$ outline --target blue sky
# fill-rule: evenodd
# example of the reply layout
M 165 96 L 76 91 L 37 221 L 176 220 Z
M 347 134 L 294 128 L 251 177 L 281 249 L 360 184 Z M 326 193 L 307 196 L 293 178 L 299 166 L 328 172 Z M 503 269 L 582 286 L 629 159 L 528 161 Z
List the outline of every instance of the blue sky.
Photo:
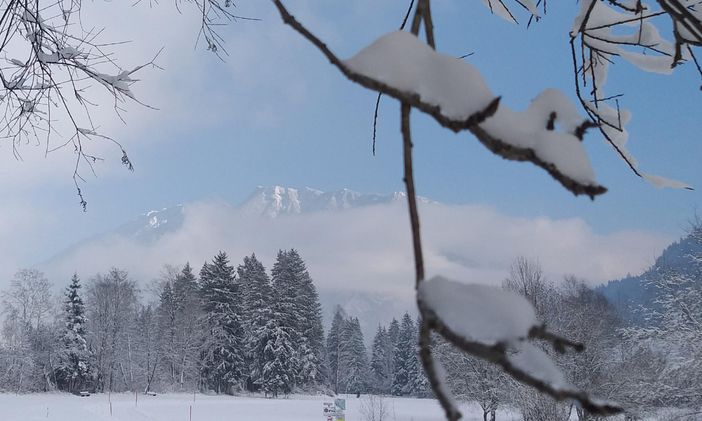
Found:
M 348 81 L 293 31 L 281 24 L 269 2 L 241 0 L 236 13 L 263 18 L 260 22 L 239 21 L 222 30 L 229 54 L 222 62 L 195 45 L 197 25 L 195 13 L 178 15 L 165 3 L 152 10 L 141 6 L 132 9 L 109 3 L 90 4 L 92 16 L 107 27 L 106 36 L 135 40 L 118 53 L 131 65 L 148 60 L 162 45 L 166 49 L 159 62 L 165 70 L 148 70 L 134 90 L 139 98 L 160 109 L 155 111 L 131 105 L 123 127 L 108 105 L 95 111 L 103 129 L 126 145 L 137 170 L 131 174 L 119 168 L 119 151 L 101 145 L 105 160 L 83 188 L 89 203 L 87 214 L 80 211 L 71 178 L 70 151 L 60 151 L 45 158 L 25 145 L 25 162 L 15 162 L 8 148 L 0 149 L 5 166 L 0 188 L 5 204 L 0 212 L 6 226 L 0 233 L 12 245 L 2 249 L 6 266 L 27 265 L 40 261 L 79 239 L 113 228 L 145 211 L 217 197 L 237 204 L 258 185 L 310 186 L 328 191 L 344 187 L 363 192 L 389 192 L 403 190 L 398 103 L 385 97 L 380 108 L 377 155 L 371 156 L 371 126 L 375 94 Z M 599 181 L 611 190 L 594 201 L 572 196 L 540 169 L 530 164 L 507 162 L 491 154 L 469 135 L 450 133 L 417 112 L 413 116 L 418 193 L 445 203 L 486 205 L 510 216 L 529 218 L 581 218 L 598 234 L 630 230 L 653 232 L 671 238 L 679 236 L 701 202 L 702 174 L 698 160 L 702 155 L 699 77 L 688 64 L 669 77 L 644 73 L 623 62 L 611 69 L 608 92 L 625 94 L 622 105 L 633 111 L 629 149 L 639 160 L 644 171 L 686 181 L 699 189 L 691 191 L 656 189 L 634 175 L 610 147 L 594 131 L 585 141 Z M 433 4 L 438 49 L 453 55 L 474 54 L 467 59 L 481 69 L 489 85 L 508 105 L 521 110 L 544 88 L 556 87 L 573 96 L 573 80 L 567 34 L 576 5 L 554 5 L 544 20 L 529 29 L 502 21 L 477 2 L 445 0 Z M 290 8 L 341 57 L 348 57 L 377 37 L 399 26 L 406 2 L 361 0 L 353 2 L 290 1 Z M 134 25 L 109 26 L 120 12 Z

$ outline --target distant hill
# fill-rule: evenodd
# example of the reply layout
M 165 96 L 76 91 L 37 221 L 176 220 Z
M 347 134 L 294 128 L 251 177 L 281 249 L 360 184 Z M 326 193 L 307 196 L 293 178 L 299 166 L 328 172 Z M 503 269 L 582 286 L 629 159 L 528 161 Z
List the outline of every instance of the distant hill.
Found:
M 692 276 L 702 282 L 702 275 L 700 271 L 702 264 L 702 226 L 698 226 L 680 240 L 668 246 L 656 260 L 653 266 L 639 276 L 629 276 L 622 279 L 611 281 L 597 288 L 618 310 L 621 317 L 626 321 L 638 324 L 645 323 L 636 309 L 642 306 L 650 308 L 656 308 L 654 301 L 656 297 L 655 290 L 648 285 L 654 281 L 666 270 L 671 270 L 681 274 Z

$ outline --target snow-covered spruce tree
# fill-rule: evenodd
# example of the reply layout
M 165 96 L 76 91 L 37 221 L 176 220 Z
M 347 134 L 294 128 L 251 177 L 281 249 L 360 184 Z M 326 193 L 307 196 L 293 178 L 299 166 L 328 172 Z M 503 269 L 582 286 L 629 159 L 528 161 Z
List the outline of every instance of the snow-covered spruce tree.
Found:
M 200 347 L 203 337 L 201 304 L 197 281 L 190 265 L 186 264 L 182 269 L 167 266 L 164 272 L 160 283 L 159 302 L 156 308 L 156 319 L 158 323 L 157 333 L 159 346 L 159 378 L 166 388 L 170 390 L 192 390 L 197 387 L 199 379 L 199 369 Z
M 380 394 L 386 394 L 390 387 L 392 382 L 392 377 L 391 366 L 388 365 L 389 341 L 388 331 L 385 327 L 378 325 L 373 341 L 372 346 L 370 366 L 370 389 L 373 393 Z
M 426 396 L 428 392 L 428 386 L 426 377 L 420 361 L 416 352 L 416 341 L 418 324 L 414 323 L 408 313 L 404 313 L 393 355 L 393 374 L 391 386 L 391 391 L 393 395 L 402 396 Z
M 321 307 L 316 289 L 302 260 L 297 252 L 293 249 L 288 251 L 279 251 L 274 265 L 271 272 L 271 278 L 273 287 L 274 309 L 280 327 L 286 330 L 293 344 L 297 363 L 294 376 L 296 385 L 304 388 L 311 387 L 322 382 L 324 347 L 324 336 L 321 317 Z
M 327 366 L 329 371 L 328 378 L 329 387 L 336 393 L 340 393 L 339 384 L 340 371 L 339 356 L 341 351 L 343 331 L 347 316 L 345 311 L 341 306 L 337 306 L 335 310 L 331 325 L 326 342 L 326 350 Z
M 261 376 L 258 381 L 265 396 L 277 397 L 281 394 L 286 395 L 292 392 L 295 385 L 295 380 L 299 363 L 296 351 L 290 335 L 291 330 L 280 323 L 286 317 L 274 311 L 273 317 L 260 332 L 261 336 L 259 340 L 265 341 L 265 346 L 263 350 L 263 366 Z
M 454 57 L 437 52 L 431 0 L 412 0 L 400 30 L 383 36 L 348 60 L 340 59 L 325 42 L 316 36 L 290 13 L 283 0 L 272 0 L 283 21 L 313 45 L 348 79 L 364 87 L 400 100 L 400 129 L 403 139 L 404 179 L 406 185 L 414 254 L 417 297 L 421 318 L 419 329 L 419 353 L 429 381 L 449 420 L 459 420 L 461 415 L 448 391 L 442 384 L 442 370 L 432 353 L 432 333 L 438 334 L 463 351 L 495 363 L 517 380 L 558 400 L 574 400 L 590 414 L 606 415 L 621 412 L 621 408 L 603 401 L 591 399 L 588 394 L 561 382 L 563 376 L 546 353 L 531 344 L 532 339 L 546 340 L 559 352 L 583 350 L 582 345 L 554 335 L 541 324 L 529 302 L 512 292 L 455 282 L 438 276 L 426 281 L 414 180 L 410 116 L 413 109 L 431 116 L 442 126 L 455 132 L 468 131 L 490 150 L 505 159 L 530 162 L 544 169 L 569 192 L 593 198 L 607 191 L 596 180 L 583 145 L 587 129 L 596 128 L 636 174 L 659 186 L 686 188 L 686 184 L 643 173 L 625 147 L 628 136 L 625 126 L 632 116 L 604 91 L 610 64 L 620 57 L 643 69 L 665 72 L 686 61 L 693 61 L 702 74 L 692 48 L 702 45 L 702 9 L 696 0 L 657 0 L 660 11 L 639 0 L 615 1 L 581 0 L 570 34 L 576 95 L 587 117 L 582 117 L 568 98 L 559 91 L 549 89 L 540 94 L 524 112 L 517 112 L 501 104 L 501 97 L 493 94 L 476 68 Z M 539 5 L 546 12 L 546 1 L 517 0 L 513 2 L 483 1 L 494 13 L 516 22 L 516 9 L 523 8 L 529 15 L 529 22 L 540 19 Z M 660 35 L 659 26 L 671 29 L 674 40 L 670 43 Z M 402 32 L 407 23 L 411 32 Z M 419 39 L 422 30 L 426 43 Z M 459 309 L 466 309 L 461 318 Z
M 324 357 L 324 334 L 322 322 L 322 309 L 317 290 L 308 272 L 304 262 L 296 250 L 292 249 L 287 253 L 289 267 L 299 286 L 297 293 L 297 304 L 301 318 L 298 328 L 302 338 L 300 354 L 300 370 L 299 377 L 301 386 L 310 387 L 323 384 L 325 377 L 323 361 Z
M 386 343 L 387 348 L 385 352 L 386 354 L 386 361 L 387 371 L 389 374 L 387 381 L 387 389 L 383 392 L 386 394 L 392 394 L 392 386 L 395 369 L 394 361 L 395 355 L 395 351 L 397 347 L 400 335 L 400 324 L 396 318 L 393 318 L 387 330 L 388 339 Z
M 410 387 L 412 372 L 416 358 L 416 328 L 412 319 L 407 312 L 402 318 L 397 343 L 394 350 L 393 363 L 394 370 L 393 374 L 391 390 L 392 394 L 396 396 L 401 396 L 407 394 Z
M 202 303 L 204 321 L 207 331 L 202 348 L 202 376 L 206 387 L 219 393 L 230 393 L 241 387 L 242 375 L 244 368 L 244 355 L 243 332 L 241 324 L 241 299 L 237 282 L 234 275 L 234 268 L 230 266 L 228 256 L 223 252 L 219 252 L 214 258 L 212 263 L 205 263 L 200 272 L 200 292 Z
M 245 338 L 246 356 L 245 365 L 247 369 L 245 374 L 246 378 L 246 386 L 249 391 L 255 391 L 261 387 L 263 370 L 265 363 L 265 355 L 264 351 L 269 340 L 273 338 L 272 333 L 267 331 L 269 322 L 273 319 L 272 305 L 273 307 L 272 291 L 269 277 L 262 263 L 253 255 L 245 257 L 243 264 L 238 266 L 237 271 L 241 293 L 243 300 L 242 318 Z
M 90 373 L 90 354 L 88 350 L 86 335 L 86 319 L 84 303 L 80 293 L 81 286 L 79 276 L 74 273 L 70 285 L 66 288 L 64 304 L 64 319 L 65 324 L 61 336 L 61 347 L 58 354 L 58 360 L 56 368 L 56 375 L 57 385 L 59 389 L 72 392 L 89 387 Z
M 366 349 L 362 332 L 358 318 L 354 317 L 346 320 L 341 331 L 341 335 L 338 358 L 338 371 L 339 375 L 338 384 L 339 391 L 342 393 L 364 393 L 368 390 L 369 380 L 369 364 Z
M 410 361 L 410 366 L 408 367 L 409 381 L 406 393 L 407 394 L 412 396 L 425 397 L 429 395 L 429 389 L 430 389 L 427 378 L 418 355 L 419 354 L 415 353 L 415 358 Z M 415 337 L 417 336 L 419 327 L 421 324 L 421 318 L 418 316 L 415 326 Z
M 176 307 L 176 336 L 175 345 L 177 350 L 176 379 L 179 390 L 194 390 L 198 387 L 199 377 L 199 370 L 200 346 L 202 342 L 203 333 L 201 303 L 197 280 L 189 263 L 186 263 L 182 270 L 175 278 L 173 282 L 173 294 Z

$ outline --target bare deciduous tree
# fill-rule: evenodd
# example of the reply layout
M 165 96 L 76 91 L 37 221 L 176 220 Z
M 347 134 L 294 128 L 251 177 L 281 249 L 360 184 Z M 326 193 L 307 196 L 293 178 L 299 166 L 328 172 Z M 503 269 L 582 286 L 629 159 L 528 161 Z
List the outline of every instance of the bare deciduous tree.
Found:
M 103 40 L 102 31 L 83 21 L 81 11 L 84 6 L 82 0 L 1 0 L 0 5 L 0 49 L 5 63 L 0 69 L 0 139 L 10 143 L 15 157 L 21 158 L 21 146 L 28 144 L 43 145 L 46 154 L 68 146 L 75 152 L 74 181 L 83 208 L 87 205 L 78 182 L 83 180 L 82 169 L 92 171 L 94 162 L 103 159 L 90 150 L 90 140 L 106 140 L 115 144 L 120 149 L 122 162 L 130 171 L 133 167 L 125 149 L 118 141 L 99 131 L 91 117 L 91 111 L 101 103 L 93 99 L 98 93 L 94 86 L 102 87 L 112 99 L 112 107 L 121 120 L 126 102 L 133 101 L 146 106 L 131 90 L 138 74 L 145 67 L 157 67 L 155 58 L 135 67 L 125 68 L 114 56 L 113 47 L 121 42 Z M 225 53 L 222 40 L 215 30 L 220 23 L 238 18 L 227 10 L 233 4 L 231 0 L 178 0 L 174 5 L 179 9 L 185 6 L 196 8 L 201 21 L 198 39 L 202 39 L 209 50 L 217 54 Z M 68 123 L 69 131 L 63 131 L 58 122 Z

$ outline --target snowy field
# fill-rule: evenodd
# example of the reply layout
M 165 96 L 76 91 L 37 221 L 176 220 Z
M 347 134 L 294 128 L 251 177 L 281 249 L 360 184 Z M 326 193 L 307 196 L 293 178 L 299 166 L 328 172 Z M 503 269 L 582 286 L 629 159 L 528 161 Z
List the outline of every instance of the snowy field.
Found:
M 105 393 L 83 398 L 67 394 L 49 393 L 24 395 L 0 394 L 0 421 L 108 421 L 190 421 L 190 411 L 192 406 L 192 421 L 327 421 L 322 414 L 323 402 L 334 400 L 324 396 L 295 396 L 285 399 L 267 399 L 259 397 L 241 397 L 196 395 L 194 402 L 192 394 L 170 394 L 154 396 L 139 395 L 136 404 L 134 395 L 124 394 L 111 394 L 112 416 L 110 416 L 110 400 Z M 444 419 L 437 403 L 431 399 L 383 398 L 388 408 L 387 421 L 439 421 Z M 368 398 L 349 396 L 347 400 L 346 421 L 364 421 L 362 405 Z M 467 404 L 462 407 L 467 421 L 482 420 L 482 411 L 475 405 Z M 518 416 L 512 414 L 498 413 L 498 420 L 518 420 Z

